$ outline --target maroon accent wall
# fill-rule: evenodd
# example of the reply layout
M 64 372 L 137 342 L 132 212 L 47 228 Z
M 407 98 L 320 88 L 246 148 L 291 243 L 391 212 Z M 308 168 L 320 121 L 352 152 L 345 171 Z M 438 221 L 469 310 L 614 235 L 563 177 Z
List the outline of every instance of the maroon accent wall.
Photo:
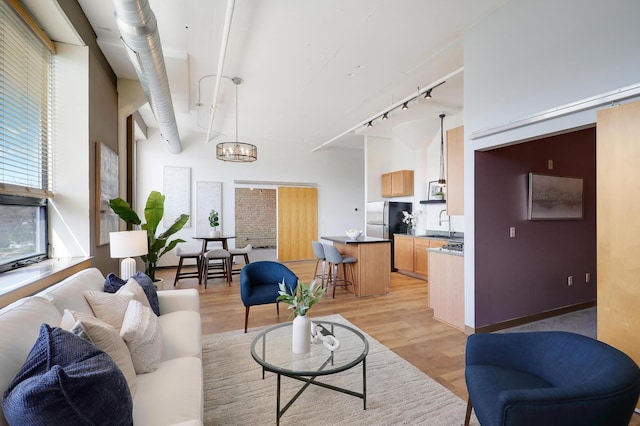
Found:
M 475 328 L 523 317 L 563 307 L 596 300 L 596 219 L 595 196 L 595 127 L 565 134 L 475 154 Z M 584 220 L 527 221 L 528 172 L 584 179 Z M 510 227 L 516 227 L 516 238 L 509 238 Z M 554 170 L 547 170 L 548 160 L 553 160 Z M 589 271 L 592 280 L 585 284 L 585 275 Z M 573 275 L 573 286 L 568 286 L 567 277 Z

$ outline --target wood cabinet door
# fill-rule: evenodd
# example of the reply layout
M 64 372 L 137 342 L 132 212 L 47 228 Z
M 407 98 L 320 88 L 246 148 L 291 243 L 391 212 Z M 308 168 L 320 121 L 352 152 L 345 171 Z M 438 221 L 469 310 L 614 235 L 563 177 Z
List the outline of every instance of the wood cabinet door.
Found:
M 386 173 L 381 175 L 381 196 L 384 197 L 391 197 L 392 195 L 392 174 L 390 173 Z
M 447 174 L 446 178 L 447 182 L 447 195 L 446 199 L 447 215 L 464 215 L 464 126 L 461 126 L 447 131 Z
M 429 248 L 429 240 L 422 238 L 414 238 L 414 272 L 425 277 L 429 276 L 428 275 L 428 255 L 427 248 Z
M 401 170 L 399 171 L 392 172 L 391 187 L 392 185 L 392 196 L 414 196 L 414 174 L 413 170 Z
M 413 237 L 408 236 L 394 235 L 394 262 L 397 269 L 409 271 L 413 271 L 414 263 Z

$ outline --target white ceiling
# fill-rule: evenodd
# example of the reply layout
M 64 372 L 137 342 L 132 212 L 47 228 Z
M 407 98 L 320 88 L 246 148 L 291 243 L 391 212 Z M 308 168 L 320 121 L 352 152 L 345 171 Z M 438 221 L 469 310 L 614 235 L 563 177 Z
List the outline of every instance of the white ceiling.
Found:
M 262 139 L 301 144 L 313 149 L 422 89 L 435 85 L 448 75 L 463 67 L 463 30 L 508 0 L 236 0 L 223 76 L 240 77 L 244 82 L 239 87 L 239 139 L 249 142 Z M 148 0 L 157 20 L 176 114 L 181 125 L 199 126 L 206 135 L 215 78 L 201 78 L 216 73 L 227 0 Z M 439 130 L 439 112 L 455 113 L 463 107 L 463 73 L 459 72 L 433 91 L 433 99 L 411 103 L 408 111 L 395 110 L 385 122 L 379 121 L 365 133 L 386 136 L 415 123 L 433 137 Z M 78 0 L 96 33 L 98 43 L 119 78 L 138 79 L 119 39 L 112 1 Z M 223 79 L 216 118 L 213 124 L 214 138 L 235 135 L 234 85 L 229 79 Z M 339 138 L 332 146 L 362 147 L 362 130 Z M 143 116 L 150 127 L 157 126 L 147 110 L 142 109 Z

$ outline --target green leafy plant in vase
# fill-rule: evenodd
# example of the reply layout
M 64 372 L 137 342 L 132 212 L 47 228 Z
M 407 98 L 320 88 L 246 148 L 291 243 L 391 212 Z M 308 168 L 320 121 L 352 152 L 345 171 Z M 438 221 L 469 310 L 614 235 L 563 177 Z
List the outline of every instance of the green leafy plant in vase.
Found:
M 294 290 L 290 292 L 283 279 L 279 286 L 279 295 L 276 301 L 281 301 L 290 305 L 289 308 L 295 317 L 292 324 L 292 351 L 296 354 L 305 354 L 310 351 L 311 337 L 311 322 L 306 315 L 310 308 L 318 302 L 322 297 L 324 293 L 324 289 L 313 280 L 308 286 L 299 280 Z
M 220 226 L 219 218 L 219 214 L 215 209 L 211 209 L 208 219 L 210 225 L 213 229 L 210 234 L 210 236 L 214 237 L 216 236 L 220 236 L 220 232 L 216 229 Z
M 147 231 L 148 254 L 141 256 L 141 258 L 145 264 L 145 273 L 155 282 L 155 274 L 159 258 L 173 249 L 176 245 L 186 241 L 179 238 L 169 241 L 169 237 L 182 229 L 189 219 L 189 215 L 181 214 L 169 228 L 156 236 L 157 229 L 164 215 L 164 208 L 165 196 L 156 191 L 152 191 L 147 199 L 144 211 L 146 223 L 143 223 L 137 214 L 126 201 L 121 198 L 110 199 L 109 204 L 111 208 L 122 220 L 129 224 L 136 226 L 140 226 L 140 229 Z

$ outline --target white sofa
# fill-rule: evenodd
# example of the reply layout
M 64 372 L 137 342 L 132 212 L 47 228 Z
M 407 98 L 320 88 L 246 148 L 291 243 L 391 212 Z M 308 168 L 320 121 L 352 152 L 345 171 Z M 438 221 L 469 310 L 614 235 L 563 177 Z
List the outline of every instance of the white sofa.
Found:
M 133 398 L 133 417 L 135 425 L 203 425 L 203 399 L 204 401 L 202 361 L 201 326 L 199 310 L 199 295 L 196 289 L 158 291 L 161 314 L 159 318 L 162 329 L 163 348 L 160 366 L 154 372 L 136 375 L 137 389 Z M 98 269 L 90 268 L 81 271 L 33 296 L 21 299 L 0 310 L 0 389 L 3 393 L 23 364 L 36 340 L 42 323 L 59 326 L 65 308 L 94 315 L 83 295 L 83 291 L 103 291 L 105 278 Z M 0 425 L 7 425 L 4 414 L 0 411 Z

